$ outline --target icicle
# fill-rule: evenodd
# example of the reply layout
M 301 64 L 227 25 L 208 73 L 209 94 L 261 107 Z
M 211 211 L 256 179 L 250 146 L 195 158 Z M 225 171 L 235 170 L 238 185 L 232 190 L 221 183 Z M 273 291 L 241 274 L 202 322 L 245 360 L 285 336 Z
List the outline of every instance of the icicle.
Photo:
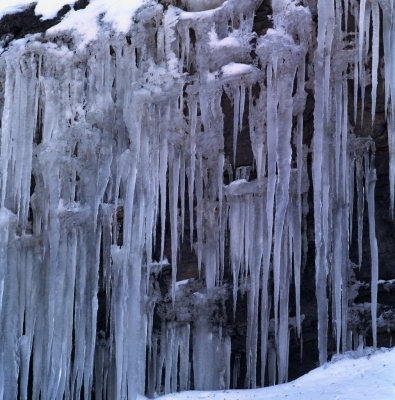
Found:
M 349 166 L 348 147 L 348 119 L 347 115 L 348 109 L 348 99 L 347 82 L 343 79 L 343 100 L 342 143 L 341 158 L 342 174 L 340 188 L 340 195 L 342 200 L 341 207 L 342 216 L 341 217 L 343 222 L 340 233 L 343 239 L 342 250 L 342 265 L 341 269 L 343 286 L 345 286 L 349 279 L 349 246 L 350 244 L 348 232 L 348 228 L 350 223 L 348 219 L 350 215 L 348 208 L 350 207 L 347 202 L 349 197 L 347 190 L 349 186 L 348 179 Z M 349 302 L 347 290 L 343 290 L 341 298 L 342 302 L 341 328 L 342 330 L 342 352 L 346 351 L 347 344 L 348 314 L 349 316 L 348 307 Z
M 288 246 L 293 244 L 289 240 L 288 232 L 285 229 L 283 240 L 282 249 L 281 275 L 283 280 L 282 284 L 282 288 L 279 301 L 279 312 L 277 358 L 278 382 L 279 384 L 287 382 L 288 378 L 288 362 L 289 338 L 288 315 L 289 317 L 288 309 L 289 291 L 290 267 L 289 250 Z
M 370 4 L 366 4 L 366 0 L 362 0 L 360 5 L 359 44 L 359 49 L 360 53 L 359 58 L 360 65 L 359 66 L 360 84 L 361 92 L 361 127 L 363 123 L 365 96 L 365 92 L 367 84 L 366 77 L 366 71 L 364 65 L 367 61 L 369 46 L 370 19 L 370 15 L 371 9 Z M 365 45 L 365 53 L 363 53 L 363 45 Z
M 188 324 L 182 328 L 182 334 L 180 346 L 180 391 L 188 390 L 188 383 L 190 378 L 188 365 L 189 363 L 189 352 L 190 330 L 190 325 Z
M 195 165 L 196 143 L 195 133 L 196 133 L 197 104 L 196 100 L 193 101 L 189 109 L 189 113 L 191 117 L 190 148 L 190 160 L 188 182 L 189 211 L 190 221 L 189 225 L 190 233 L 190 238 L 191 250 L 193 245 L 193 237 L 194 225 L 193 221 L 194 209 L 193 204 L 195 184 Z
M 163 137 L 161 145 L 160 160 L 160 165 L 159 169 L 160 175 L 159 179 L 161 200 L 160 206 L 161 212 L 161 241 L 160 262 L 162 262 L 164 255 L 165 232 L 166 210 L 166 176 L 168 160 L 168 156 L 167 139 Z
M 240 92 L 241 88 L 237 87 L 234 92 L 234 117 L 233 138 L 233 167 L 236 168 L 236 158 L 237 142 L 239 126 L 239 122 L 241 117 L 240 114 L 241 109 Z M 240 124 L 242 123 L 241 121 Z
M 331 2 L 326 2 L 325 11 L 321 13 L 325 18 L 323 27 L 325 34 L 325 51 L 322 56 L 324 59 L 324 79 L 323 83 L 324 89 L 324 103 L 326 107 L 326 120 L 329 121 L 330 112 L 330 108 L 332 104 L 330 100 L 330 90 L 331 58 L 332 47 L 334 35 L 335 17 L 334 2 L 330 1 Z
M 219 221 L 218 225 L 219 229 L 219 248 L 220 258 L 217 263 L 217 266 L 219 266 L 220 270 L 218 274 L 218 281 L 221 286 L 222 282 L 225 265 L 224 257 L 225 255 L 225 246 L 224 242 L 225 238 L 225 235 L 223 227 L 223 181 L 224 159 L 224 153 L 220 152 L 218 159 L 218 176 L 217 180 L 218 190 L 218 201 Z
M 267 135 L 268 155 L 268 172 L 267 201 L 266 205 L 267 215 L 267 246 L 263 266 L 264 271 L 269 271 L 271 249 L 272 247 L 273 227 L 274 200 L 276 181 L 276 172 L 277 154 L 276 150 L 277 144 L 277 114 L 275 110 L 277 106 L 272 79 L 272 67 L 270 64 L 267 68 L 267 102 L 268 106 L 267 113 L 267 131 L 273 133 Z M 278 278 L 277 280 L 276 286 L 278 292 Z M 278 271 L 274 271 L 277 275 Z
M 268 288 L 268 284 L 270 268 L 269 259 L 270 261 L 270 256 L 268 257 L 271 251 L 271 243 L 268 242 L 268 231 L 266 230 L 268 226 L 267 219 L 267 215 L 265 212 L 263 202 L 260 205 L 261 209 L 260 212 L 263 219 L 263 235 L 262 242 L 263 240 L 262 253 L 263 257 L 262 264 L 261 289 L 262 287 L 261 309 L 261 378 L 261 385 L 263 388 L 265 381 L 265 377 L 267 354 L 267 348 L 271 302 L 271 297 L 269 297 Z
M 389 10 L 383 10 L 383 41 L 384 53 L 383 57 L 384 61 L 384 86 L 385 90 L 384 97 L 385 112 L 386 116 L 389 109 L 388 105 L 389 103 L 389 97 L 393 98 L 392 94 L 394 89 L 392 83 L 391 85 L 393 74 L 392 49 L 392 45 L 391 41 L 394 28 L 392 22 L 393 6 L 391 6 Z M 392 110 L 394 110 L 394 106 L 391 106 Z
M 297 206 L 293 206 L 292 215 L 293 213 L 292 230 L 293 252 L 293 264 L 295 288 L 296 317 L 297 335 L 300 338 L 301 327 L 300 304 L 300 291 L 301 269 L 302 258 L 301 254 L 302 250 L 301 225 L 301 196 L 299 196 L 297 202 Z
M 307 215 L 309 211 L 308 200 L 307 198 L 308 196 L 307 192 L 302 195 L 302 212 L 303 230 L 302 243 L 303 249 L 302 266 L 302 270 L 306 269 L 307 259 L 308 246 L 307 229 Z
M 344 0 L 344 14 L 345 28 L 344 30 L 347 34 L 348 30 L 348 26 L 349 12 L 349 3 L 348 5 L 349 0 Z
M 224 344 L 220 342 L 222 338 L 217 333 L 213 333 L 209 331 L 207 322 L 202 317 L 199 320 L 195 322 L 195 330 L 193 338 L 193 357 L 194 379 L 195 390 L 208 390 L 208 388 L 214 390 L 225 389 L 224 380 L 220 378 L 224 371 L 226 361 L 220 358 L 218 354 L 226 354 L 223 350 Z
M 365 175 L 366 198 L 368 205 L 369 233 L 371 257 L 371 272 L 372 276 L 371 281 L 371 307 L 372 325 L 373 347 L 375 350 L 377 347 L 377 297 L 378 275 L 378 252 L 375 228 L 375 203 L 374 199 L 375 189 L 375 184 L 377 179 L 376 175 L 376 171 L 374 167 L 374 155 L 370 156 L 365 153 L 364 157 Z
M 175 289 L 177 269 L 177 261 L 178 239 L 178 201 L 179 185 L 180 163 L 180 157 L 172 146 L 169 155 L 172 162 L 170 166 L 169 193 L 169 204 L 170 214 L 171 234 L 172 274 L 172 300 L 174 304 L 175 298 Z
M 279 303 L 280 296 L 284 295 L 288 290 L 289 281 L 285 279 L 284 271 L 281 271 L 281 254 L 283 243 L 283 234 L 286 226 L 285 222 L 287 209 L 289 202 L 289 190 L 291 167 L 292 150 L 291 145 L 292 119 L 292 107 L 290 106 L 292 101 L 292 91 L 294 74 L 290 74 L 279 85 L 278 91 L 280 96 L 283 100 L 279 102 L 278 115 L 277 149 L 276 147 L 278 176 L 275 196 L 276 196 L 274 227 L 273 262 L 274 288 L 274 309 L 275 331 L 276 338 L 279 331 L 278 318 L 285 318 L 282 313 L 281 308 L 286 312 L 288 319 L 288 299 L 286 306 L 281 307 L 281 302 Z M 285 346 L 285 343 L 280 340 L 280 346 Z M 280 315 L 278 315 L 279 307 L 280 305 Z M 282 362 L 281 356 L 279 361 Z
M 234 359 L 233 370 L 233 374 L 232 381 L 234 390 L 236 387 L 237 389 L 238 378 L 239 380 L 240 366 L 240 360 L 241 356 L 240 354 L 236 354 Z
M 303 342 L 304 344 L 303 339 L 303 330 L 301 330 L 300 337 L 300 361 L 302 364 L 303 360 Z
M 198 265 L 199 277 L 201 273 L 202 257 L 203 230 L 203 200 L 204 202 L 203 193 L 203 182 L 202 173 L 201 158 L 200 160 L 197 179 L 195 179 L 196 193 L 195 191 L 197 203 L 196 223 L 197 237 L 197 245 Z
M 348 198 L 349 209 L 348 222 L 349 220 L 348 233 L 348 239 L 349 243 L 351 243 L 353 231 L 353 227 L 354 205 L 354 195 L 355 189 L 354 191 L 355 183 L 355 160 L 350 158 L 350 159 L 348 163 L 349 165 L 348 176 L 348 186 L 347 190 L 348 194 L 347 198 Z
M 361 0 L 360 5 L 359 11 L 358 32 L 358 58 L 359 74 L 362 78 L 363 60 L 363 48 L 365 36 L 365 18 L 366 4 L 366 0 Z
M 1 133 L 1 164 L 2 177 L 1 194 L 1 207 L 5 207 L 5 202 L 7 190 L 8 171 L 8 167 L 11 151 L 11 136 L 12 114 L 11 112 L 12 108 L 14 89 L 16 93 L 17 87 L 13 88 L 15 84 L 13 80 L 14 75 L 9 60 L 6 60 L 6 71 L 5 88 L 5 97 L 3 109 Z
M 388 114 L 388 122 L 387 127 L 388 135 L 389 157 L 389 170 L 390 192 L 390 211 L 392 219 L 394 219 L 394 212 L 395 190 L 395 120 L 394 115 L 392 112 Z
M 379 43 L 380 27 L 379 6 L 377 2 L 373 2 L 372 7 L 373 29 L 372 54 L 372 124 L 373 126 L 375 116 L 376 106 L 377 79 L 379 58 Z
M 342 99 L 343 95 L 342 90 L 342 84 L 341 77 L 336 77 L 335 84 L 335 95 L 336 115 L 336 119 L 335 142 L 335 179 L 336 191 L 335 189 L 336 196 L 339 192 L 340 172 L 341 167 L 340 162 L 341 141 L 342 135 L 341 136 L 342 120 Z
M 269 350 L 268 361 L 269 381 L 269 386 L 275 385 L 276 383 L 276 352 L 274 348 L 272 347 L 271 346 Z
M 364 205 L 365 195 L 364 197 L 363 178 L 363 172 L 362 159 L 357 159 L 356 163 L 357 197 L 358 195 L 357 202 L 357 210 L 358 232 L 358 265 L 360 269 L 362 262 L 362 245 L 363 225 Z
M 325 146 L 325 126 L 329 118 L 328 110 L 329 98 L 329 66 L 333 34 L 333 25 L 327 26 L 330 21 L 333 10 L 333 2 L 328 3 L 323 0 L 318 1 L 318 14 L 323 16 L 323 20 L 318 23 L 318 44 L 315 54 L 314 64 L 315 68 L 315 97 L 314 124 L 315 132 L 313 144 L 313 168 L 314 206 L 315 234 L 316 255 L 315 259 L 316 271 L 316 291 L 318 314 L 318 336 L 319 360 L 321 365 L 327 361 L 327 347 L 328 307 L 326 293 L 327 263 L 328 236 L 329 196 L 328 190 L 329 186 L 329 180 L 327 168 L 328 150 Z
M 354 93 L 353 97 L 354 103 L 353 101 L 354 113 L 354 123 L 358 122 L 357 121 L 358 101 L 358 92 L 359 84 L 358 61 L 358 54 L 356 51 L 355 54 L 354 58 L 353 79 Z
M 258 334 L 258 318 L 259 310 L 258 306 L 259 300 L 260 279 L 262 258 L 263 254 L 259 249 L 263 249 L 264 245 L 263 240 L 264 240 L 263 229 L 264 224 L 262 204 L 262 198 L 258 196 L 251 199 L 250 205 L 249 218 L 251 222 L 250 230 L 246 230 L 246 235 L 252 236 L 246 242 L 246 247 L 250 254 L 249 268 L 250 272 L 250 278 L 248 296 L 247 338 L 246 346 L 247 362 L 247 374 L 246 381 L 249 387 L 256 388 L 256 373 Z
M 334 309 L 336 332 L 336 345 L 337 355 L 340 351 L 341 327 L 341 322 L 342 312 L 341 303 L 343 287 L 342 275 L 341 271 L 342 267 L 342 244 L 345 239 L 346 238 L 342 238 L 341 231 L 342 233 L 342 214 L 341 209 L 339 206 L 334 212 L 334 232 L 338 232 L 334 236 L 334 247 L 333 254 L 334 258 L 333 265 L 333 276 L 334 294 L 334 298 L 335 302 Z
M 347 200 L 347 191 L 349 175 L 348 172 L 348 155 L 347 157 L 348 149 L 348 142 L 349 138 L 348 125 L 348 97 L 347 82 L 344 78 L 342 83 L 343 87 L 343 96 L 342 101 L 343 105 L 342 116 L 341 146 L 341 167 L 343 176 L 341 180 L 342 184 L 340 187 L 341 189 L 341 194 L 346 203 Z
M 231 256 L 231 263 L 233 278 L 233 317 L 235 320 L 236 311 L 236 307 L 238 291 L 238 285 L 240 266 L 241 263 L 239 251 L 238 249 L 242 240 L 242 233 L 240 229 L 241 225 L 240 216 L 241 211 L 240 209 L 239 200 L 237 197 L 232 199 L 232 203 L 230 205 L 229 216 L 230 238 L 231 247 L 232 251 Z
M 181 156 L 180 161 L 180 190 L 181 210 L 181 241 L 183 242 L 184 235 L 185 217 L 185 173 L 186 175 L 185 168 L 185 158 Z

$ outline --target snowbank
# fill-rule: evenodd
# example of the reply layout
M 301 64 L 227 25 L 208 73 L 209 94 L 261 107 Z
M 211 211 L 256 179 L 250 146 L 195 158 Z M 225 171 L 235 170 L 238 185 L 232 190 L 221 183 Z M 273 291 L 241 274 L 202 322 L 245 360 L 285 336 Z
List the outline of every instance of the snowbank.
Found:
M 395 348 L 391 349 L 380 349 L 373 355 L 371 349 L 365 349 L 363 357 L 356 359 L 357 352 L 348 352 L 335 361 L 327 363 L 296 380 L 285 384 L 269 387 L 262 389 L 214 391 L 191 391 L 167 395 L 159 398 L 163 400 L 198 400 L 202 399 L 229 400 L 255 400 L 262 399 L 269 400 L 274 399 L 279 400 L 283 399 L 292 400 L 355 400 L 365 399 L 376 400 L 388 400 L 395 399 Z

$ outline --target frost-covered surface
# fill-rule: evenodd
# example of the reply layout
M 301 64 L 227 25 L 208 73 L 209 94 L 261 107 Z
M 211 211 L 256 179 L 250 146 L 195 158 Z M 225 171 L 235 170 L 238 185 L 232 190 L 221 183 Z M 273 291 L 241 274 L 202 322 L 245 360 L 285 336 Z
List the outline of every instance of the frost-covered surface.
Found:
M 362 399 L 381 400 L 390 400 L 395 398 L 395 350 L 381 350 L 377 353 L 372 355 L 371 349 L 366 349 L 359 354 L 349 352 L 337 361 L 328 363 L 312 371 L 306 375 L 292 382 L 263 389 L 237 390 L 229 390 L 213 392 L 186 392 L 159 397 L 162 400 L 204 400 L 208 399 L 221 400 L 251 400 L 262 399 L 269 400 L 273 399 L 282 400 L 314 400 L 318 399 L 329 400 L 358 400 Z
M 264 382 L 266 370 L 269 384 L 287 382 L 290 328 L 301 336 L 300 277 L 307 255 L 306 217 L 309 185 L 307 159 L 312 152 L 319 349 L 321 365 L 327 361 L 328 301 L 332 302 L 332 314 L 338 352 L 358 347 L 364 337 L 349 325 L 348 283 L 352 266 L 348 256 L 350 239 L 357 234 L 361 265 L 364 205 L 367 201 L 372 272 L 370 309 L 374 343 L 376 347 L 378 263 L 374 213 L 374 142 L 369 138 L 356 138 L 348 117 L 348 79 L 354 79 L 356 91 L 371 83 L 374 105 L 378 64 L 378 6 L 383 7 L 385 25 L 392 24 L 392 1 L 318 1 L 318 36 L 315 44 L 311 10 L 296 1 L 280 0 L 273 3 L 273 28 L 258 39 L 252 31 L 254 13 L 261 1 L 205 1 L 204 10 L 185 11 L 171 5 L 166 8 L 154 0 L 121 3 L 94 0 L 83 10 L 69 12 L 59 24 L 42 34 L 13 42 L 0 56 L 1 145 L 0 150 L 0 313 L 2 334 L 0 344 L 0 398 L 9 399 L 26 398 L 30 364 L 33 399 L 76 399 L 82 390 L 87 400 L 94 389 L 96 399 L 134 399 L 148 388 L 149 394 L 188 389 L 227 389 L 237 380 L 240 358 L 231 365 L 231 343 L 224 318 L 210 321 L 207 312 L 230 295 L 224 280 L 225 267 L 231 269 L 234 314 L 239 290 L 247 296 L 246 386 L 253 388 Z M 178 250 L 189 210 L 190 242 L 197 255 L 199 272 L 205 279 L 205 288 L 194 288 L 194 283 L 176 284 Z M 250 168 L 236 166 L 237 140 L 247 109 L 256 178 L 250 181 Z M 176 311 L 171 319 L 170 306 L 161 316 L 161 328 L 153 326 L 155 303 L 161 296 L 156 275 L 168 264 L 166 256 L 171 260 L 171 290 L 165 299 Z M 223 92 L 233 104 L 233 156 L 225 158 L 221 99 Z M 315 90 L 314 138 L 310 146 L 303 141 L 303 115 L 307 94 L 305 89 Z M 386 103 L 393 104 L 392 38 L 384 28 Z M 99 288 L 106 289 L 107 332 L 96 332 Z M 350 12 L 360 23 L 347 35 L 340 29 L 343 14 Z M 295 317 L 289 318 L 289 287 L 295 283 Z M 169 216 L 171 250 L 165 256 L 166 208 Z M 358 230 L 352 233 L 353 198 L 357 202 Z M 117 213 L 123 213 L 122 235 L 117 231 Z M 370 12 L 373 16 L 372 53 L 369 41 Z M 196 305 L 195 313 L 182 309 L 183 302 Z M 223 185 L 223 170 L 230 171 L 230 184 Z M 230 266 L 225 263 L 225 251 L 229 247 Z M 153 258 L 153 248 L 157 241 L 159 257 Z M 306 55 L 313 59 L 313 66 L 306 66 Z M 389 105 L 388 117 L 395 114 Z

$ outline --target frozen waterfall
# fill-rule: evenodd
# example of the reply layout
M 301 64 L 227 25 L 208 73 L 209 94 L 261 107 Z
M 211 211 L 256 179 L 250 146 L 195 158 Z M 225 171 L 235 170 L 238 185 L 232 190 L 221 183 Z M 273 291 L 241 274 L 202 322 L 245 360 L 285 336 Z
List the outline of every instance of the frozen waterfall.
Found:
M 300 310 L 300 280 L 307 256 L 307 213 L 314 213 L 315 257 L 319 363 L 327 362 L 328 323 L 331 318 L 338 353 L 358 345 L 360 339 L 348 324 L 350 303 L 348 287 L 352 269 L 362 265 L 363 214 L 368 214 L 371 263 L 371 307 L 373 342 L 376 347 L 378 256 L 375 228 L 375 141 L 355 136 L 353 127 L 361 122 L 356 113 L 358 101 L 364 102 L 365 87 L 372 85 L 372 121 L 375 115 L 378 75 L 384 76 L 390 152 L 391 213 L 394 209 L 395 161 L 395 9 L 392 0 L 272 0 L 272 27 L 260 37 L 252 30 L 255 12 L 263 0 L 204 0 L 197 6 L 193 1 L 167 2 L 148 0 L 123 12 L 122 21 L 116 24 L 119 15 L 94 0 L 83 10 L 69 12 L 60 24 L 45 32 L 8 43 L 0 41 L 0 60 L 0 399 L 90 399 L 135 399 L 138 394 L 154 395 L 189 389 L 226 389 L 237 383 L 241 358 L 233 356 L 227 322 L 236 316 L 238 294 L 247 298 L 246 370 L 245 387 L 287 382 L 291 327 L 301 338 L 303 317 Z M 181 256 L 180 245 L 187 236 L 196 258 L 201 279 L 177 283 L 177 263 Z M 248 166 L 237 165 L 238 138 L 247 117 L 253 158 Z M 311 143 L 304 138 L 303 115 L 308 91 L 315 94 L 314 133 Z M 225 153 L 223 96 L 227 98 L 233 109 L 232 153 Z M 105 331 L 98 331 L 99 292 L 105 293 Z M 358 266 L 348 259 L 352 237 L 357 237 L 359 256 Z M 166 294 L 159 285 L 161 271 L 172 266 Z M 295 315 L 290 317 L 290 285 L 295 285 Z M 225 310 L 227 298 L 233 306 L 229 316 L 214 310 Z M 354 84 L 354 97 L 349 99 L 349 83 Z M 313 21 L 312 12 L 318 12 L 317 24 Z M 358 229 L 351 229 L 356 214 Z M 308 193 L 314 201 L 309 211 Z M 349 115 L 352 104 L 356 115 Z

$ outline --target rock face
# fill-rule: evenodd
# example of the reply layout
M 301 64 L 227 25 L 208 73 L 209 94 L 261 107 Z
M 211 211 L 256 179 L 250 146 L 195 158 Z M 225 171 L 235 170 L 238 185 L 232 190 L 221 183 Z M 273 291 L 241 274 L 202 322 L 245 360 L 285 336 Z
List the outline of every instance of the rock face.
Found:
M 11 362 L 4 380 L 10 399 L 17 397 L 18 380 L 25 396 L 79 398 L 134 398 L 138 391 L 152 397 L 157 393 L 189 389 L 215 389 L 279 383 L 299 377 L 336 352 L 363 345 L 392 346 L 395 332 L 395 246 L 394 223 L 390 216 L 389 141 L 383 66 L 378 69 L 377 88 L 374 82 L 375 51 L 368 42 L 334 36 L 332 49 L 327 49 L 329 29 L 323 31 L 315 1 L 309 1 L 311 14 L 303 3 L 255 1 L 248 6 L 232 1 L 196 1 L 150 1 L 135 14 L 129 34 L 109 33 L 103 23 L 100 39 L 82 50 L 72 41 L 70 32 L 47 35 L 46 30 L 58 24 L 71 8 L 65 5 L 54 20 L 41 21 L 34 13 L 34 3 L 23 12 L 0 19 L 2 143 L 2 205 L 0 221 L 2 244 L 0 279 L 6 285 L 2 318 L 9 340 L 2 342 L 0 362 Z M 359 5 L 352 3 L 346 33 L 364 36 L 356 18 Z M 317 49 L 322 44 L 332 57 L 330 76 L 316 72 L 326 63 Z M 376 238 L 378 251 L 377 314 L 375 318 L 374 259 Z M 355 69 L 361 69 L 359 98 L 354 102 Z M 12 106 L 26 98 L 26 114 L 17 115 Z M 79 0 L 73 10 L 87 9 L 89 1 Z M 364 60 L 358 64 L 358 47 L 364 45 Z M 375 7 L 368 2 L 367 11 L 376 19 Z M 31 277 L 30 264 L 44 283 Z M 384 49 L 381 36 L 377 55 L 383 57 Z M 25 289 L 24 280 L 31 280 L 33 289 Z M 22 265 L 14 277 L 11 266 Z M 376 174 L 374 197 L 369 194 Z M 15 305 L 16 298 L 23 298 L 23 306 Z M 33 311 L 42 301 L 43 312 Z M 375 38 L 377 23 L 370 28 Z

